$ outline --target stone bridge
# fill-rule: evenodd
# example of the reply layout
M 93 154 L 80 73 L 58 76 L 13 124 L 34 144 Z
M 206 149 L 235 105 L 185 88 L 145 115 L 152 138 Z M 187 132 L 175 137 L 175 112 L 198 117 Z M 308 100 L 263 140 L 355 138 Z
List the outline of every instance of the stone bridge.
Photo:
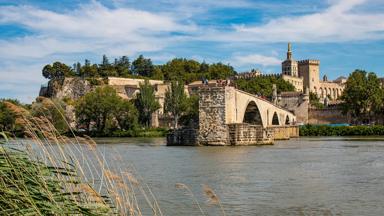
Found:
M 255 95 L 242 91 L 230 86 L 216 87 L 207 86 L 199 88 L 199 129 L 197 137 L 198 144 L 203 145 L 238 145 L 261 144 L 266 144 L 273 143 L 273 139 L 288 139 L 292 137 L 298 136 L 298 128 L 295 124 L 296 120 L 296 116 L 290 112 L 270 102 Z

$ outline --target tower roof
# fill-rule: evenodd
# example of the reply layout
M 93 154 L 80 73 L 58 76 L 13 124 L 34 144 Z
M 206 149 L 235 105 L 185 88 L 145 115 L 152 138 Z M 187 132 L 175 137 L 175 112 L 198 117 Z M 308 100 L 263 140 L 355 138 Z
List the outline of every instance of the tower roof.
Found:
M 287 60 L 291 60 L 292 58 L 292 46 L 290 42 L 288 44 L 287 59 Z

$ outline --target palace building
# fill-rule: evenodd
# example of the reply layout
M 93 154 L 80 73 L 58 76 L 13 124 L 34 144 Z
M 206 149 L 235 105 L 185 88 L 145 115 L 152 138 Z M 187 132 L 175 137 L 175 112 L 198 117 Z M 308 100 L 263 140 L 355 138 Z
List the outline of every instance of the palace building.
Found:
M 322 100 L 326 97 L 332 100 L 336 100 L 340 97 L 343 90 L 346 79 L 345 77 L 340 77 L 333 81 L 328 81 L 326 74 L 321 81 L 320 78 L 320 60 L 301 60 L 297 61 L 293 59 L 291 43 L 288 43 L 288 47 L 287 56 L 286 60 L 282 62 L 282 78 L 292 84 L 298 92 L 304 92 L 308 88 L 309 91 L 314 93 L 318 95 Z

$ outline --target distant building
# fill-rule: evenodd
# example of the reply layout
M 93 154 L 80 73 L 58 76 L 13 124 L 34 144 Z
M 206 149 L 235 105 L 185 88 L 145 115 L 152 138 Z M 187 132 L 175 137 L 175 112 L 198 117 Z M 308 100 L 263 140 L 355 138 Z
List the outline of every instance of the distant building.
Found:
M 288 43 L 288 47 L 287 56 L 286 60 L 282 62 L 282 78 L 292 84 L 298 92 L 304 92 L 307 87 L 311 93 L 312 92 L 319 96 L 323 100 L 326 96 L 330 99 L 334 100 L 338 99 L 341 95 L 346 81 L 346 77 L 340 77 L 333 81 L 329 81 L 326 75 L 320 80 L 320 60 L 303 60 L 297 61 L 293 59 L 291 43 Z
M 234 76 L 235 79 L 249 79 L 260 76 L 262 75 L 261 71 L 257 69 L 253 69 L 249 72 L 246 72 L 240 73 Z

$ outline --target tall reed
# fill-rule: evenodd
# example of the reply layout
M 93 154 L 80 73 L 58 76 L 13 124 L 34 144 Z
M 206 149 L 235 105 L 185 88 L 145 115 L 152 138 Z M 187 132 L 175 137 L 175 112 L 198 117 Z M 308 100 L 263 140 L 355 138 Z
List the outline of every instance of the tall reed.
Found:
M 14 138 L 5 140 L 0 150 L 0 214 L 30 215 L 66 215 L 70 214 L 97 215 L 115 214 L 124 215 L 142 215 L 143 208 L 150 209 L 153 215 L 163 215 L 154 195 L 148 186 L 143 181 L 139 181 L 135 178 L 136 170 L 118 170 L 112 168 L 114 164 L 120 163 L 118 156 L 115 161 L 106 161 L 103 154 L 97 147 L 95 142 L 89 137 L 77 137 L 69 138 L 61 135 L 52 124 L 48 114 L 38 117 L 34 117 L 26 110 L 11 103 L 6 103 L 7 107 L 15 113 L 18 122 L 24 124 L 24 133 L 28 136 L 28 140 Z M 64 114 L 60 113 L 64 119 Z

